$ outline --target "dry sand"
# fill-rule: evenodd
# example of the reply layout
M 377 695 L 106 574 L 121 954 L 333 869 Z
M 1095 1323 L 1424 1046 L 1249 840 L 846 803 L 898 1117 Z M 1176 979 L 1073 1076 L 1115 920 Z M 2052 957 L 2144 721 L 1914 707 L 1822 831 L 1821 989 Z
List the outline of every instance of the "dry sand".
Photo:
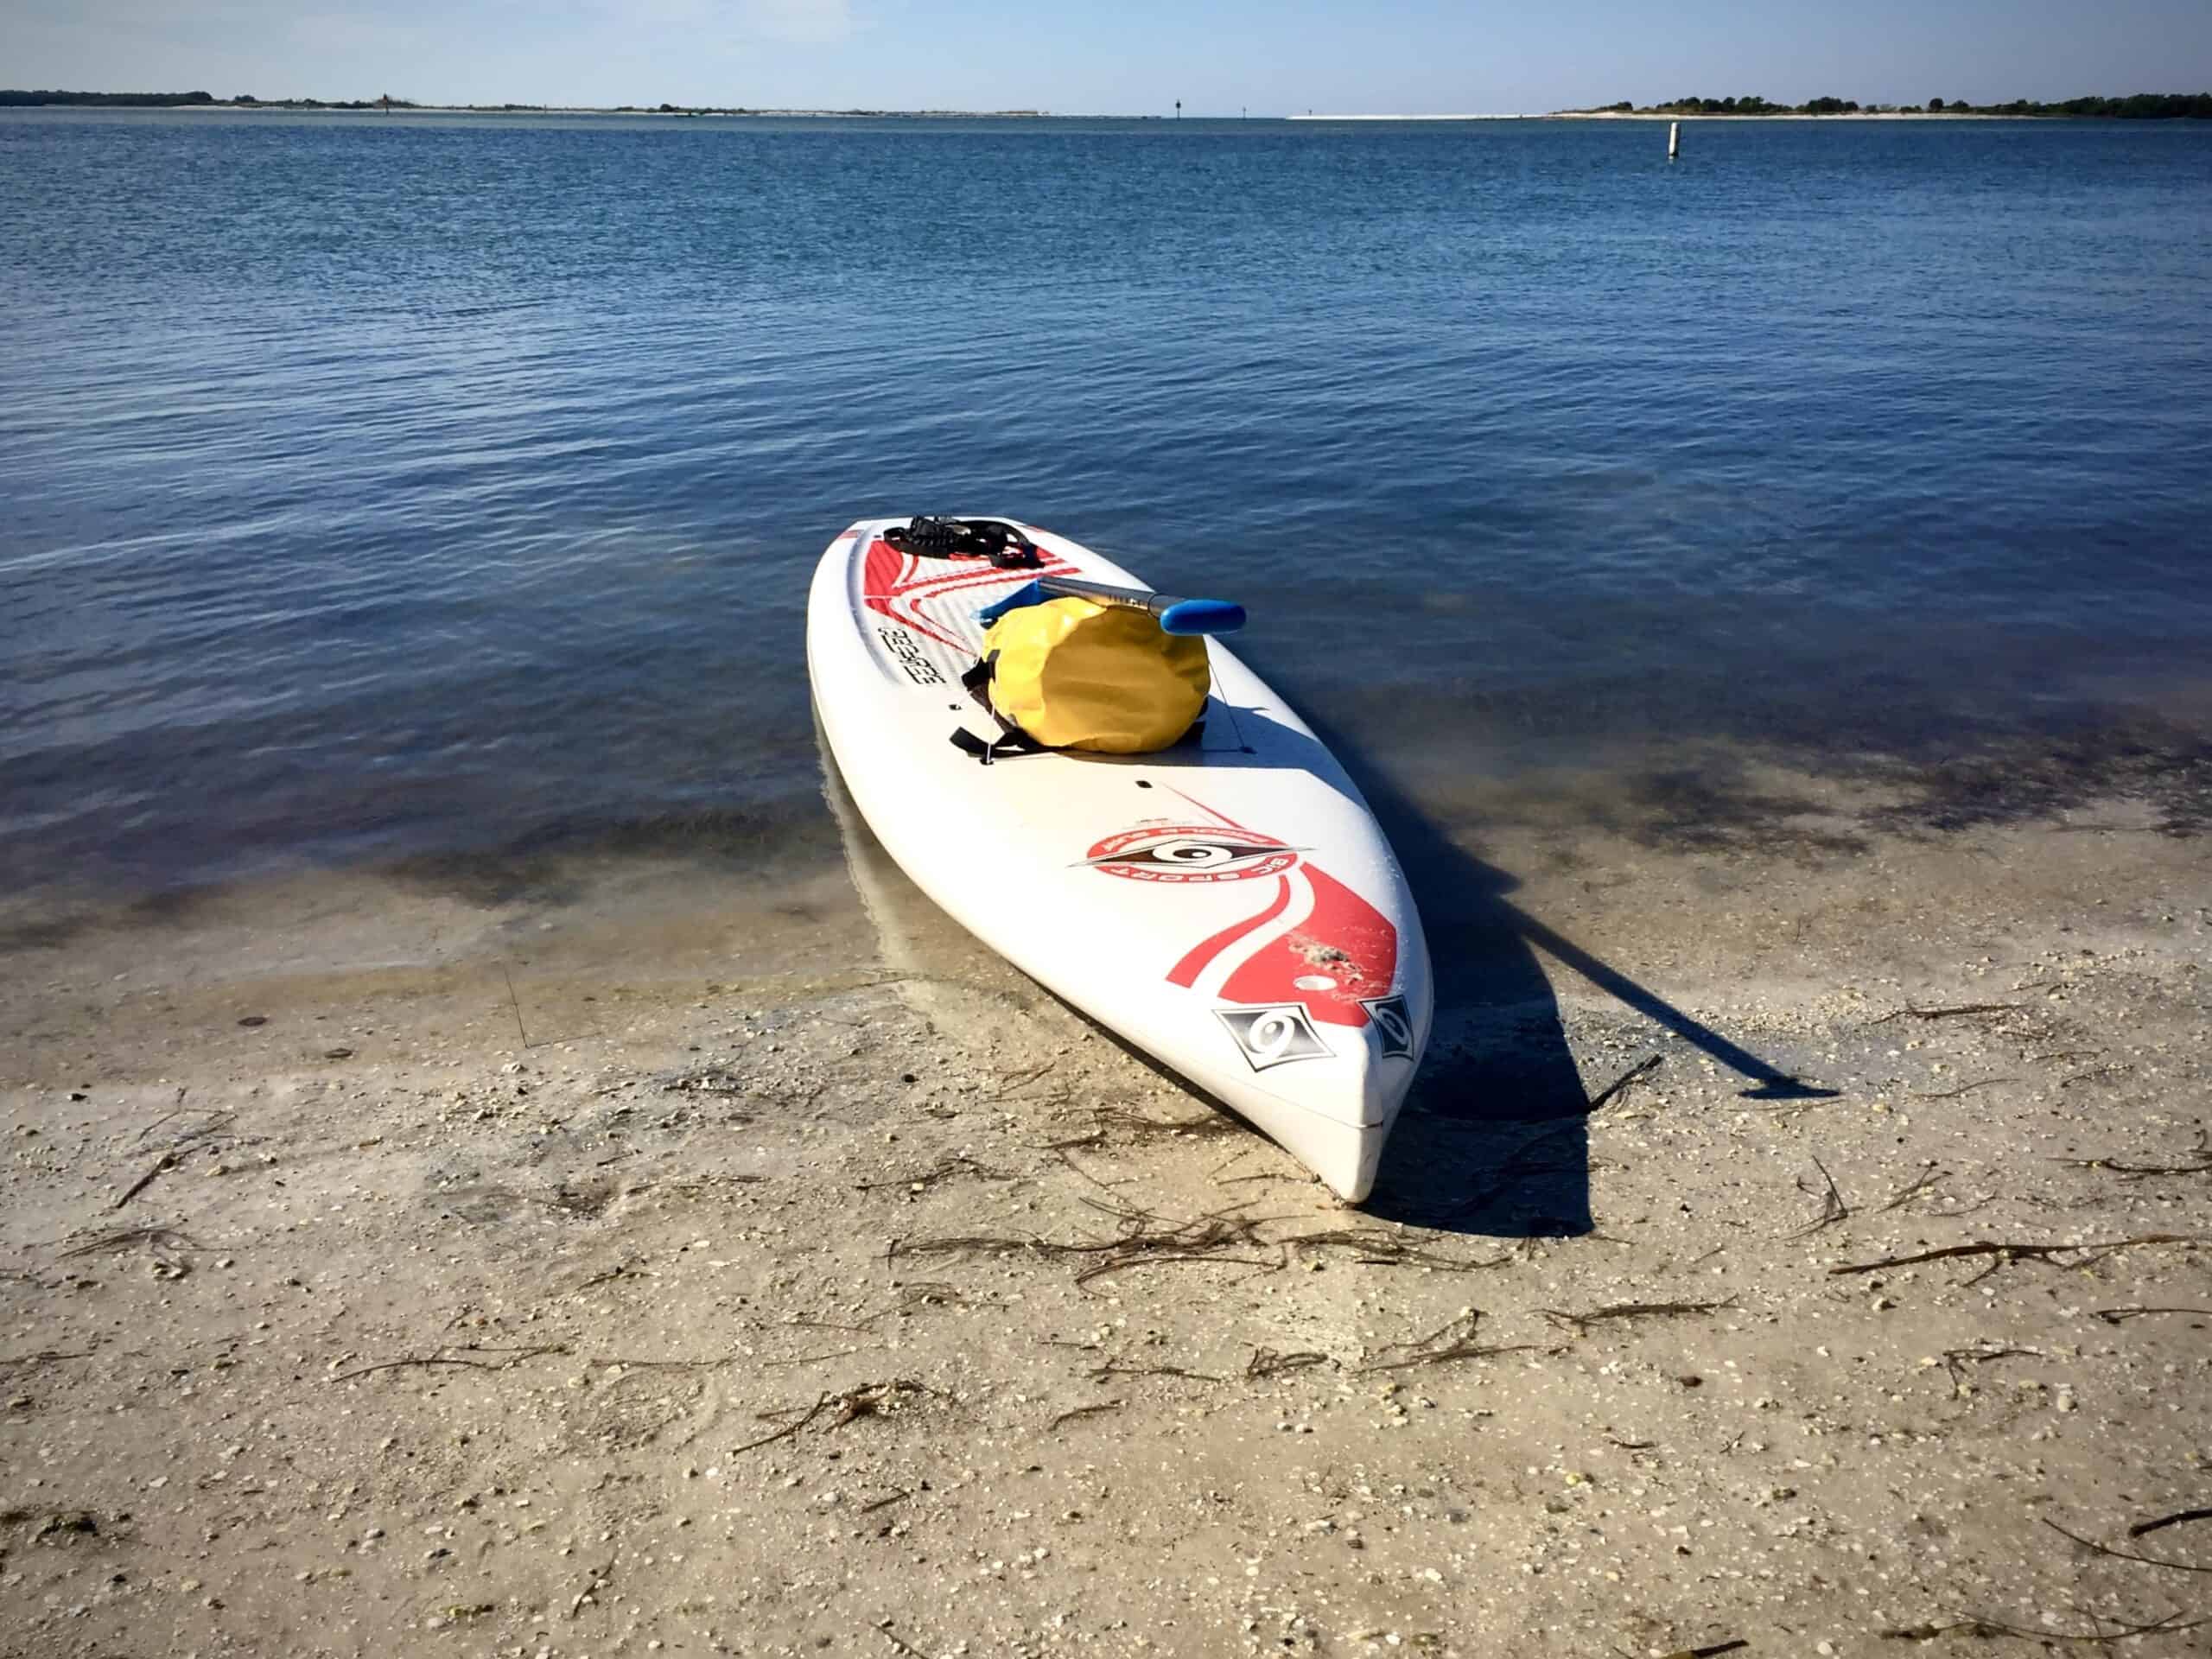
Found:
M 1550 1655 L 2206 1652 L 2212 1521 L 2129 1528 L 2212 1503 L 2212 1151 L 2207 1151 L 2206 851 L 2146 805 L 2113 800 L 1939 835 L 1837 827 L 1803 785 L 1780 834 L 1673 837 L 1523 820 L 1457 831 L 1458 883 L 1428 860 L 1423 897 L 1452 1006 L 1368 1215 L 1340 1210 L 1289 1161 L 970 945 L 870 854 L 837 862 L 760 871 L 645 854 L 321 877 L 16 927 L 0 968 L 6 1273 L 0 1280 L 0 1650 L 38 1656 L 267 1654 Z

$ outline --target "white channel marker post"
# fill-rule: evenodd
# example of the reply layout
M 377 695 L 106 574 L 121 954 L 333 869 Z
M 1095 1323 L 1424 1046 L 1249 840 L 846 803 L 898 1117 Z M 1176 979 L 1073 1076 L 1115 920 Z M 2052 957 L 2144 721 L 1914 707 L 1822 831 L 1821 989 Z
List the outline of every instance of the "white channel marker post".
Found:
M 1677 159 L 1679 152 L 1680 137 L 1680 122 L 1671 122 L 1669 130 L 1668 156 L 1670 162 Z

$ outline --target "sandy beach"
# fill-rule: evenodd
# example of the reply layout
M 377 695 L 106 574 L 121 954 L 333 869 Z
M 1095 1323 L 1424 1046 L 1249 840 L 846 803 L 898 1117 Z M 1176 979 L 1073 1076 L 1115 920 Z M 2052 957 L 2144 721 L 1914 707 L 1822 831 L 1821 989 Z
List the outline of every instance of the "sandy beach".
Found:
M 921 1655 L 1630 1655 L 2203 1650 L 2212 1523 L 2139 1529 L 2212 1503 L 2212 1150 L 2208 1147 L 2204 845 L 2141 796 L 2073 802 L 2016 822 L 1877 830 L 1863 796 L 1778 775 L 1745 780 L 1765 809 L 1704 831 L 1555 810 L 1446 825 L 1411 849 L 1448 1010 L 1368 1212 L 1344 1211 L 1287 1159 L 968 943 L 857 835 L 770 863 L 653 846 L 296 877 L 134 907 L 12 918 L 0 985 L 6 1165 L 0 1648 L 11 1654 Z

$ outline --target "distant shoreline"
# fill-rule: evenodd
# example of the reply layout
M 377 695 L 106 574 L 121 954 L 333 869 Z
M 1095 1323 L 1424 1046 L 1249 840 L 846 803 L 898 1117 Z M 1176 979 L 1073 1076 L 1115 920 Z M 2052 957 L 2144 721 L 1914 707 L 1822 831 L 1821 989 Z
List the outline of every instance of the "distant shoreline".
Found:
M 387 105 L 379 100 L 217 100 L 202 94 L 100 94 L 0 90 L 0 109 L 147 110 L 167 112 L 254 114 L 611 116 L 681 118 L 940 118 L 1008 119 L 1074 118 L 1037 109 L 1005 110 L 769 108 L 746 106 L 569 106 L 511 103 L 478 105 L 437 105 L 394 99 Z
M 2135 94 L 2122 98 L 2084 97 L 2062 102 L 1977 105 L 1935 99 L 1925 106 L 1861 106 L 1854 101 L 1823 97 L 1796 106 L 1771 104 L 1762 99 L 1681 99 L 1672 104 L 1637 108 L 1625 100 L 1608 106 L 1554 111 L 1446 113 L 1306 111 L 1259 119 L 1311 123 L 1455 123 L 1517 120 L 1584 121 L 1945 121 L 2030 119 L 2157 120 L 2212 118 L 2212 94 Z M 473 105 L 430 105 L 388 96 L 355 99 L 216 98 L 203 90 L 181 92 L 101 92 L 50 89 L 0 89 L 0 109 L 127 109 L 194 112 L 338 114 L 804 119 L 995 119 L 1165 121 L 1164 115 L 1116 116 L 1055 112 L 1040 109 L 960 110 L 957 109 L 802 108 L 653 105 L 581 106 L 509 103 Z M 1196 116 L 1193 120 L 1216 122 L 1249 117 Z

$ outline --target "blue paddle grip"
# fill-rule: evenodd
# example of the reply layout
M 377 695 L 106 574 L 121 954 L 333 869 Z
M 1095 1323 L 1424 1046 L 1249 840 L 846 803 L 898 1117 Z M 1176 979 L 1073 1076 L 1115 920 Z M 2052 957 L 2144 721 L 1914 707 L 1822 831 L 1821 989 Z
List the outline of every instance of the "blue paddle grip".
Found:
M 1210 635 L 1233 632 L 1243 627 L 1247 620 L 1244 607 L 1234 602 L 1208 599 L 1184 599 L 1167 607 L 1157 619 L 1164 632 L 1179 635 Z

